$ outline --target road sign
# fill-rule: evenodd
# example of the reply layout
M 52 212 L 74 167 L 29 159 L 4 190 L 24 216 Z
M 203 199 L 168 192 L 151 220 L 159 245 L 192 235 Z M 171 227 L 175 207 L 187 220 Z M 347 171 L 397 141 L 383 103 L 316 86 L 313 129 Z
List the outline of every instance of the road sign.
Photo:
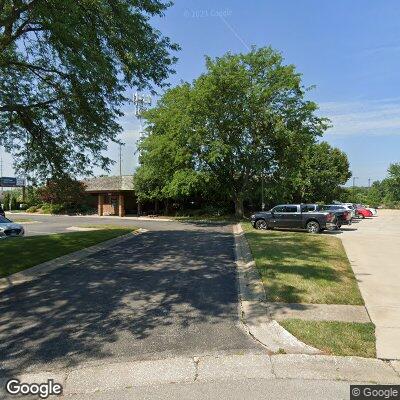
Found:
M 25 182 L 24 178 L 8 177 L 1 177 L 0 180 L 0 186 L 3 187 L 21 187 L 25 186 Z

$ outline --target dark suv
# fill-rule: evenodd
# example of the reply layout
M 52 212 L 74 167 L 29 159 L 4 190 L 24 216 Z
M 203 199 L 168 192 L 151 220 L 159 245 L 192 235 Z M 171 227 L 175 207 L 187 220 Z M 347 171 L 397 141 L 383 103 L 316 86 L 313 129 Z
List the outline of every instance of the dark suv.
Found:
M 327 229 L 332 230 L 337 227 L 337 222 L 336 217 L 332 212 L 326 211 L 309 211 L 306 204 L 286 204 L 277 206 L 268 211 L 255 213 L 251 217 L 251 222 L 254 228 L 259 229 L 284 228 L 292 228 L 305 229 L 311 233 L 318 233 L 323 230 Z
M 337 226 L 338 230 L 342 225 L 351 225 L 352 221 L 352 216 L 350 211 L 344 207 L 345 206 L 335 204 L 329 205 L 308 204 L 306 205 L 308 209 L 308 210 L 312 212 L 319 211 L 327 211 L 331 212 L 336 215 L 337 221 Z

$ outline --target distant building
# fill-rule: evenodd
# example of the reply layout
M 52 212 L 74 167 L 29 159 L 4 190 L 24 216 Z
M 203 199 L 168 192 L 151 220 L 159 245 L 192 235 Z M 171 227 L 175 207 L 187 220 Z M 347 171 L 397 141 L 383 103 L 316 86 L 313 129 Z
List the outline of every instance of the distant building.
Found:
M 112 176 L 96 177 L 83 181 L 86 187 L 86 192 L 94 197 L 93 203 L 97 202 L 98 216 L 114 215 L 125 216 L 125 214 L 136 214 L 138 211 L 138 206 L 134 188 L 133 175 L 126 175 L 124 176 Z

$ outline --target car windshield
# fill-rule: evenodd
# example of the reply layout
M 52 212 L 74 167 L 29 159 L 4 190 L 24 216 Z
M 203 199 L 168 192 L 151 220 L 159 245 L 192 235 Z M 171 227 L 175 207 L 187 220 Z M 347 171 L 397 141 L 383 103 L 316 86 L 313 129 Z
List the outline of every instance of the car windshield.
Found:
M 12 222 L 8 219 L 2 216 L 0 216 L 0 223 L 9 223 Z

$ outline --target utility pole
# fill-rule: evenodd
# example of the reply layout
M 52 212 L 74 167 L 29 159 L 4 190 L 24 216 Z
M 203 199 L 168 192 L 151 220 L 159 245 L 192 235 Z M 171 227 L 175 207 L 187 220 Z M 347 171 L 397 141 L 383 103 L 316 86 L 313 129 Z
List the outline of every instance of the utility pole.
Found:
M 122 176 L 122 145 L 120 142 L 119 147 L 119 166 L 120 176 Z
M 355 183 L 356 179 L 357 179 L 359 178 L 354 176 L 353 179 L 353 191 L 355 188 Z
M 262 194 L 261 192 L 261 208 L 263 212 L 265 208 L 264 197 L 264 170 L 262 173 L 261 190 Z
M 368 186 L 370 189 L 371 185 L 371 178 L 368 178 Z
M 133 98 L 133 102 L 135 106 L 135 116 L 139 119 L 140 127 L 140 134 L 142 137 L 142 130 L 143 132 L 142 123 L 142 114 L 147 108 L 151 106 L 152 103 L 150 95 L 143 95 L 139 93 L 141 92 L 135 92 Z

